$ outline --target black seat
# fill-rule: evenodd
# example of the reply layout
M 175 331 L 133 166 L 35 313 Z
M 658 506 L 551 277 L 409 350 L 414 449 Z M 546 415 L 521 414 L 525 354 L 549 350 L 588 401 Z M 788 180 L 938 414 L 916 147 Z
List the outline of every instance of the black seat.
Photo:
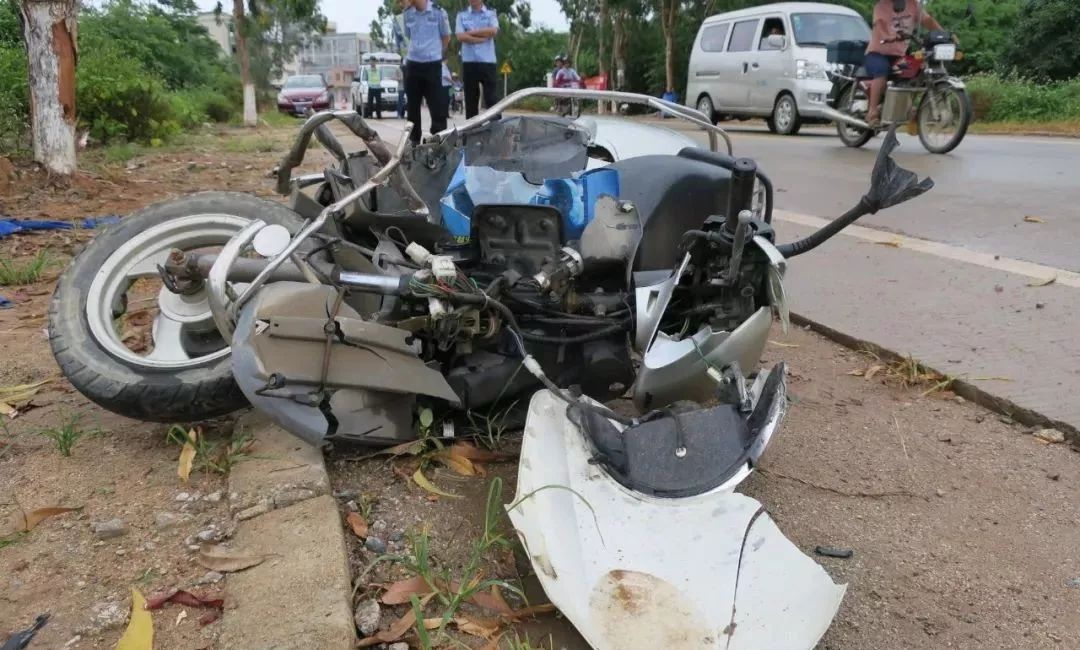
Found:
M 620 198 L 634 202 L 642 221 L 642 237 L 634 262 L 633 270 L 656 270 L 673 268 L 680 256 L 678 246 L 685 231 L 700 228 L 707 216 L 721 214 L 726 210 L 730 185 L 730 172 L 715 165 L 679 156 L 652 155 L 628 159 L 612 164 L 610 168 L 619 171 Z

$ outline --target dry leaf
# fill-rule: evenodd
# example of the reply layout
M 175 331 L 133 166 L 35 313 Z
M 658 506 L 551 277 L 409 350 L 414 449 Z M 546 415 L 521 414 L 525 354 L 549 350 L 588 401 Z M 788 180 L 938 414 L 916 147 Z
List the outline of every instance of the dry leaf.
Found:
M 1050 285 L 1056 282 L 1058 276 L 1054 275 L 1048 279 L 1034 282 L 1026 284 L 1029 287 L 1042 287 Z
M 187 482 L 191 473 L 196 455 L 196 448 L 193 444 L 197 442 L 198 432 L 194 429 L 190 429 L 187 434 L 188 439 L 184 444 L 180 454 L 177 473 L 183 482 Z
M 775 345 L 779 347 L 788 348 L 799 348 L 800 346 L 799 344 L 795 344 L 785 343 L 777 341 L 772 340 L 768 340 L 768 343 Z
M 502 595 L 498 585 L 492 585 L 490 593 L 478 592 L 474 593 L 470 600 L 474 604 L 482 608 L 498 612 L 503 615 L 508 615 L 512 614 L 514 610 L 506 601 Z
M 459 630 L 467 634 L 490 640 L 498 633 L 502 625 L 500 620 L 464 614 L 453 619 Z
M 81 507 L 66 507 L 54 506 L 36 509 L 28 513 L 22 512 L 16 514 L 13 518 L 14 521 L 13 532 L 28 532 L 34 529 L 42 520 L 50 517 L 69 512 L 81 510 Z
M 172 588 L 167 590 L 153 594 L 146 600 L 145 608 L 151 611 L 163 608 L 166 603 L 173 603 L 189 607 L 206 608 L 222 608 L 224 603 L 223 598 L 200 595 L 176 588 Z
M 380 599 L 384 604 L 391 605 L 404 604 L 409 602 L 412 595 L 422 596 L 432 593 L 432 589 L 422 577 L 415 576 L 411 578 L 393 583 L 388 586 Z
M 418 468 L 412 476 L 412 480 L 419 486 L 425 490 L 435 495 L 443 496 L 453 498 L 461 498 L 461 496 L 446 492 L 442 490 L 430 482 L 430 480 L 423 474 L 422 469 Z
M 180 610 L 178 614 L 174 623 L 174 627 L 178 627 L 181 622 L 187 617 L 187 610 Z
M 431 630 L 438 629 L 442 624 L 442 617 L 425 618 L 423 622 L 425 630 Z
M 849 371 L 845 374 L 852 376 L 862 377 L 865 373 L 865 371 L 861 369 L 857 369 Z
M 360 514 L 356 512 L 351 512 L 346 516 L 346 520 L 354 534 L 362 540 L 366 538 L 368 534 L 368 524 Z
M 474 462 L 496 462 L 516 459 L 518 455 L 508 452 L 500 452 L 481 449 L 468 442 L 457 442 L 449 448 L 449 453 L 454 456 L 464 458 Z
M 434 458 L 457 474 L 464 476 L 476 476 L 477 470 L 469 459 L 459 456 L 453 455 L 450 449 L 443 449 L 433 455 Z
M 34 397 L 42 386 L 54 380 L 49 379 L 37 383 L 0 387 L 0 415 L 11 417 L 15 417 L 18 413 L 20 404 L 26 402 Z
M 245 554 L 224 549 L 214 546 L 203 546 L 198 553 L 197 560 L 200 565 L 210 570 L 221 572 L 236 572 L 259 565 L 267 559 L 268 555 L 257 555 Z
M 516 610 L 514 610 L 508 614 L 503 615 L 503 618 L 512 621 L 519 621 L 524 618 L 530 617 L 534 617 L 540 614 L 545 614 L 555 612 L 556 608 L 551 602 L 539 605 L 531 606 Z
M 896 248 L 902 247 L 902 242 L 898 239 L 887 241 L 877 241 L 873 243 L 880 245 Z
M 1046 223 L 1044 219 L 1034 216 L 1024 216 L 1023 221 L 1030 223 L 1040 223 L 1038 224 Z
M 115 650 L 153 650 L 153 623 L 151 613 L 145 609 L 145 600 L 140 592 L 132 588 L 132 602 L 130 618 L 127 628 L 115 647 Z
M 357 647 L 368 647 L 385 643 L 392 643 L 398 640 L 411 629 L 416 622 L 415 608 L 410 608 L 403 616 L 396 621 L 387 629 L 381 631 L 370 637 L 362 639 L 357 643 Z M 434 594 L 429 594 L 420 599 L 419 603 L 421 611 L 428 601 L 432 598 Z
M 867 369 L 863 375 L 865 379 L 871 379 L 879 372 L 884 369 L 882 365 L 872 365 Z

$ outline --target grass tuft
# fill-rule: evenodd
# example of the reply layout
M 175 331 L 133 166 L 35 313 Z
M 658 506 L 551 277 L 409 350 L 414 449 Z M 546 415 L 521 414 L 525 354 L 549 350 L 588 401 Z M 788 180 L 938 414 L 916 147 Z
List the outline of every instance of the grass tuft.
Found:
M 69 417 L 59 426 L 40 429 L 37 434 L 54 441 L 58 451 L 63 457 L 70 457 L 74 445 L 82 438 L 86 436 L 99 436 L 103 433 L 98 427 L 88 428 L 83 428 L 80 423 L 82 415 L 77 414 Z
M 228 440 L 207 440 L 207 436 L 201 432 L 195 438 L 194 446 L 196 450 L 193 468 L 208 473 L 227 475 L 236 464 L 244 460 L 250 453 L 251 448 L 255 442 L 254 437 L 246 431 L 240 430 L 235 432 Z M 167 433 L 167 440 L 182 447 L 186 443 L 190 441 L 188 434 L 188 428 L 180 425 L 172 425 Z
M 0 259 L 0 285 L 5 286 L 28 285 L 37 282 L 42 276 L 44 271 L 54 263 L 47 249 L 44 249 L 28 260 L 20 262 Z

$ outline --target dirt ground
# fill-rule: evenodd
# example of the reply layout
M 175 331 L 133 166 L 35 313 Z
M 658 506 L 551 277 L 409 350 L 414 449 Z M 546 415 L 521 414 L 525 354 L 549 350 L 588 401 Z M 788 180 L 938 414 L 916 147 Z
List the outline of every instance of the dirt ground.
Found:
M 1080 509 L 1080 458 L 1069 446 L 1042 443 L 1019 426 L 947 394 L 919 395 L 924 388 L 907 389 L 847 374 L 871 364 L 870 359 L 797 328 L 787 335 L 775 331 L 766 358 L 790 363 L 791 410 L 760 471 L 743 488 L 765 505 L 784 533 L 809 554 L 818 544 L 852 548 L 852 559 L 817 558 L 836 579 L 850 584 L 843 607 L 820 647 L 847 650 L 903 648 L 1080 648 Z M 112 621 L 94 609 L 126 612 L 131 586 L 146 594 L 165 587 L 189 587 L 207 572 L 194 561 L 185 539 L 213 525 L 225 526 L 225 505 L 205 498 L 224 488 L 221 476 L 196 473 L 186 486 L 175 476 L 178 448 L 164 439 L 167 427 L 122 419 L 90 404 L 59 378 L 44 333 L 48 294 L 66 258 L 93 234 L 86 232 L 20 234 L 0 241 L 0 260 L 25 259 L 47 246 L 57 260 L 40 283 L 0 289 L 16 306 L 0 312 L 0 387 L 52 379 L 14 420 L 0 415 L 0 523 L 22 510 L 54 505 L 81 506 L 83 510 L 46 519 L 32 531 L 0 543 L 0 637 L 29 625 L 37 614 L 50 611 L 52 618 L 29 648 L 73 648 L 112 647 L 123 628 L 123 617 Z M 18 217 L 70 218 L 125 213 L 153 201 L 195 190 L 233 189 L 273 195 L 267 172 L 276 162 L 293 130 L 279 127 L 249 132 L 222 130 L 200 135 L 181 145 L 111 162 L 99 152 L 85 156 L 87 173 L 63 187 L 34 172 L 24 172 L 17 190 L 0 196 L 0 214 Z M 372 530 L 387 542 L 389 554 L 407 554 L 417 533 L 427 527 L 435 568 L 460 576 L 484 522 L 483 507 L 493 476 L 503 479 L 502 501 L 513 495 L 514 462 L 485 463 L 487 477 L 462 478 L 433 465 L 425 470 L 434 483 L 465 498 L 434 498 L 394 469 L 408 461 L 356 460 L 356 450 L 336 450 L 327 460 L 342 511 L 367 508 Z M 199 612 L 172 605 L 154 615 L 159 648 L 215 648 L 215 625 L 198 626 Z M 354 539 L 350 561 L 359 580 L 358 599 L 379 593 L 372 585 L 408 576 L 406 568 L 378 558 Z M 534 647 L 584 648 L 565 622 L 552 618 L 525 628 Z M 75 417 L 87 432 L 66 458 L 40 432 Z M 523 576 L 528 568 L 501 549 L 480 562 L 483 578 Z M 98 539 L 92 525 L 119 517 L 128 531 L 115 538 Z M 161 513 L 191 514 L 172 527 L 159 528 L 156 520 Z M 382 607 L 383 626 L 405 612 L 404 606 Z M 517 437 L 507 432 L 503 445 L 512 452 Z M 220 583 L 197 587 L 214 594 Z M 182 491 L 199 498 L 177 502 Z

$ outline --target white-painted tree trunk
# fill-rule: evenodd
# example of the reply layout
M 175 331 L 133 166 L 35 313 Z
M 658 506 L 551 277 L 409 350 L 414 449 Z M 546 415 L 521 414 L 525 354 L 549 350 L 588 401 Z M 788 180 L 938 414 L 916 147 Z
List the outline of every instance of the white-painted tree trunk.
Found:
M 244 85 L 243 90 L 243 121 L 246 126 L 256 126 L 258 119 L 256 105 L 256 90 L 254 84 L 249 83 Z
M 69 175 L 76 171 L 76 130 L 75 75 L 77 52 L 77 0 L 21 0 L 20 5 L 27 54 L 34 158 L 54 174 Z

